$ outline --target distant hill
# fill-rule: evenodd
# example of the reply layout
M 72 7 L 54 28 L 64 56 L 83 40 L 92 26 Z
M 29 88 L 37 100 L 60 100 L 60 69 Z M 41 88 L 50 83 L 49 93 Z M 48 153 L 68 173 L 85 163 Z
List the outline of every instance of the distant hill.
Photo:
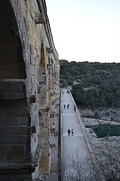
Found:
M 113 63 L 85 62 L 74 62 L 76 61 L 69 62 L 66 60 L 60 60 L 60 83 L 61 87 L 72 86 L 72 93 L 75 100 L 78 106 L 95 108 L 96 107 L 120 107 L 120 63 Z

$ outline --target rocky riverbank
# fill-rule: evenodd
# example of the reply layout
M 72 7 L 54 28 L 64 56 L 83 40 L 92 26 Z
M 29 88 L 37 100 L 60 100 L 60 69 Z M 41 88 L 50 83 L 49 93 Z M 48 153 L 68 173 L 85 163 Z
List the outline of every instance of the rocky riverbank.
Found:
M 108 135 L 102 138 L 98 138 L 94 131 L 90 128 L 86 128 L 88 135 L 89 141 L 94 154 L 96 163 L 97 163 L 98 167 L 101 171 L 104 176 L 105 176 L 106 180 L 114 181 L 115 180 L 120 180 L 120 159 L 119 155 L 120 151 L 120 136 L 110 136 Z M 80 109 L 80 113 L 82 118 L 82 120 L 85 126 L 102 125 L 107 125 L 105 124 L 114 125 L 120 125 L 120 109 L 114 109 L 110 108 L 110 109 L 91 110 L 89 109 Z

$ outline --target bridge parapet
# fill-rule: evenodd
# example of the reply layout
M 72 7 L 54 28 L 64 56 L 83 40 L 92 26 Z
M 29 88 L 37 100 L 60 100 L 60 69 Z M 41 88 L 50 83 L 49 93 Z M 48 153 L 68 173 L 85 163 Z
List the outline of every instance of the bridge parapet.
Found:
M 97 175 L 96 179 L 98 180 L 105 181 L 105 179 L 100 170 L 99 166 L 97 165 L 95 157 L 93 151 L 91 147 L 89 138 L 87 132 L 83 123 L 82 120 L 79 109 L 78 109 L 74 99 L 70 91 L 70 95 L 74 106 L 75 104 L 76 108 L 76 111 L 78 119 L 78 121 L 79 123 L 84 136 L 84 139 L 86 143 L 87 147 L 90 157 L 91 162 L 93 166 L 96 176 Z

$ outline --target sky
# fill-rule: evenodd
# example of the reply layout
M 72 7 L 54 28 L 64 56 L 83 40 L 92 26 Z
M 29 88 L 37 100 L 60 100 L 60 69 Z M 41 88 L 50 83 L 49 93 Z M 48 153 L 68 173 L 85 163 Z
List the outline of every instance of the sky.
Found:
M 114 62 L 120 62 L 120 0 L 46 0 L 47 10 L 55 46 L 59 55 L 59 59 L 64 59 L 70 61 L 74 61 L 78 62 L 78 61 L 101 62 L 105 62 L 109 63 Z

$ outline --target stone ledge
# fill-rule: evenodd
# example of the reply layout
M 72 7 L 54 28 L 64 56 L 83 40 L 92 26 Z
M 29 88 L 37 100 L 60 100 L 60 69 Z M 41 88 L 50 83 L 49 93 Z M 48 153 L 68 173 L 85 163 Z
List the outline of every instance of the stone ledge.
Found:
M 26 135 L 27 136 L 16 135 L 12 135 L 14 136 L 6 135 L 8 136 L 4 135 L 6 136 L 0 136 L 0 144 L 3 143 L 29 143 L 30 141 L 30 136 Z
M 13 126 L 9 125 L 11 126 L 0 126 L 0 136 L 3 135 L 10 135 L 8 136 L 17 135 L 24 135 L 22 136 L 27 135 L 30 133 L 31 129 L 31 127 L 23 126 Z
M 0 83 L 0 99 L 2 100 L 5 99 L 3 100 L 8 100 L 15 99 L 13 100 L 17 99 L 21 99 L 26 97 L 26 91 L 25 84 L 22 80 L 21 82 L 18 78 L 18 81 L 10 80 L 12 81 L 8 80 L 2 80 Z
M 14 115 L 16 116 L 21 115 L 19 116 L 23 115 L 21 116 L 29 114 L 29 108 L 27 107 L 10 107 L 6 108 L 8 107 L 3 108 L 5 107 L 1 108 L 0 106 L 0 114 L 1 116 L 4 115 L 2 116 L 7 115 L 7 116 Z
M 30 173 L 28 172 L 34 172 L 35 168 L 35 165 L 30 162 L 31 163 L 17 164 L 12 164 L 6 163 L 8 164 L 4 163 L 0 164 L 0 174 L 4 174 L 7 173 L 5 174 L 11 173 L 15 173 L 13 174 L 18 173 L 28 173 L 26 172 Z

